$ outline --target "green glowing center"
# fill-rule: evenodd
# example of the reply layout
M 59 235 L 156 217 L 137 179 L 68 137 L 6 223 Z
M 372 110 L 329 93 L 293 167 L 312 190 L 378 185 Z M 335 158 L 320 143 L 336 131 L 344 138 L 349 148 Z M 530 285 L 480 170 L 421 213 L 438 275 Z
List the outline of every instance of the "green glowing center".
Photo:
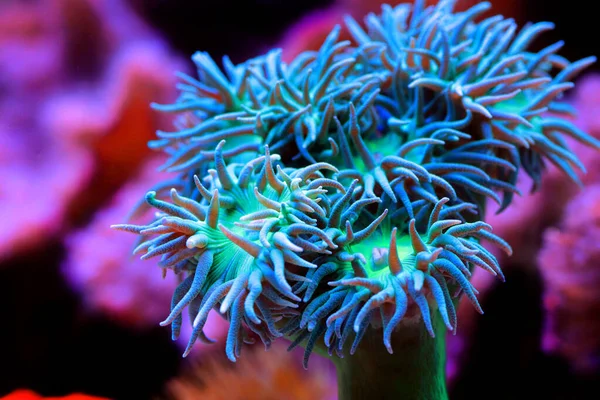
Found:
M 351 249 L 353 253 L 359 253 L 363 255 L 367 261 L 365 268 L 369 278 L 379 280 L 384 284 L 390 273 L 388 260 L 389 246 L 389 235 L 381 234 L 371 240 L 367 240 L 358 244 L 351 245 Z M 397 238 L 397 251 L 402 263 L 403 270 L 410 272 L 416 270 L 415 257 L 414 252 L 409 235 L 404 235 Z

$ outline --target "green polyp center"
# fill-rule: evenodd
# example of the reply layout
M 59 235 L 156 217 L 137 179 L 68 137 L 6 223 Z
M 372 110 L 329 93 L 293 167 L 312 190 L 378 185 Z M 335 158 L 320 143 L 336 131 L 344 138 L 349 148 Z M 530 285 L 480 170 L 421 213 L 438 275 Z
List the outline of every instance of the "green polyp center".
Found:
M 445 382 L 445 327 L 441 318 L 437 313 L 432 313 L 432 321 L 435 337 L 430 336 L 423 323 L 404 325 L 392 333 L 393 355 L 387 352 L 381 338 L 382 330 L 374 328 L 368 329 L 354 355 L 346 354 L 344 358 L 333 358 L 338 374 L 339 400 L 383 399 L 424 400 L 444 400 L 448 398 Z M 386 284 L 391 272 L 388 266 L 389 234 L 370 239 L 350 247 L 353 252 L 363 254 L 367 260 L 365 268 L 370 279 L 378 280 Z M 396 240 L 398 256 L 402 263 L 402 270 L 410 273 L 416 269 L 415 253 L 409 236 L 398 234 Z
M 252 144 L 262 144 L 263 139 L 260 135 L 250 134 L 228 137 L 223 149 L 224 152 Z M 258 152 L 244 151 L 239 154 L 227 158 L 230 164 L 236 163 L 244 164 L 256 158 Z M 229 123 L 228 128 L 240 127 L 240 123 Z
M 375 156 L 377 165 L 380 165 L 382 159 L 387 156 L 396 156 L 401 146 L 415 139 L 409 132 L 405 132 L 405 137 L 399 134 L 394 134 L 391 132 L 384 136 L 367 142 L 366 142 L 369 149 Z M 425 153 L 429 148 L 426 146 L 416 146 L 401 157 L 406 160 L 417 164 L 421 164 Z
M 367 138 L 362 138 L 369 152 L 374 156 L 376 166 L 380 165 L 383 158 L 387 156 L 395 155 L 404 142 L 400 135 L 390 134 L 385 136 L 366 139 Z M 364 175 L 371 172 L 366 166 L 363 159 L 360 155 L 354 154 L 352 159 L 357 171 Z
M 210 270 L 207 281 L 209 287 L 226 272 L 225 279 L 231 280 L 242 274 L 251 272 L 254 267 L 254 258 L 225 236 L 220 230 L 207 227 L 204 232 L 211 240 L 210 248 L 213 252 L 214 256 L 213 266 Z M 254 183 L 250 183 L 245 189 L 235 185 L 228 191 L 219 191 L 220 195 L 228 196 L 234 199 L 235 203 L 234 207 L 228 209 L 220 208 L 218 222 L 237 235 L 245 237 L 247 230 L 243 227 L 236 224 L 236 222 L 245 223 L 240 219 L 245 215 L 266 209 L 256 198 L 254 194 Z M 265 198 L 281 202 L 289 201 L 291 194 L 287 187 L 280 196 L 273 188 L 267 186 L 260 192 Z M 259 244 L 258 240 L 252 241 Z
M 504 112 L 516 114 L 520 114 L 523 109 L 530 103 L 530 100 L 526 94 L 522 91 L 511 99 L 502 101 L 495 104 L 491 107 Z
M 400 135 L 394 134 L 389 134 L 384 136 L 368 140 L 369 141 L 365 140 L 367 147 L 375 157 L 377 165 L 380 161 L 380 160 L 386 156 L 395 155 L 400 147 L 404 144 L 405 140 L 400 137 Z
M 378 280 L 385 283 L 390 273 L 388 257 L 389 253 L 389 235 L 381 235 L 374 239 L 370 238 L 361 243 L 349 246 L 352 253 L 359 253 L 363 255 L 367 261 L 365 268 L 369 279 Z M 416 267 L 414 251 L 410 239 L 409 235 L 398 235 L 396 242 L 396 248 L 402 264 L 402 271 L 413 272 Z

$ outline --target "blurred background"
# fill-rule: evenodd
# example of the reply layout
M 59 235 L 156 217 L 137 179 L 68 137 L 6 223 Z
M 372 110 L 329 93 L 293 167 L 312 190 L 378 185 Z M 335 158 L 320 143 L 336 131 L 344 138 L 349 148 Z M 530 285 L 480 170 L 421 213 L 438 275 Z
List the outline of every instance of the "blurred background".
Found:
M 64 398 L 84 400 L 83 393 L 98 399 L 336 399 L 335 373 L 326 360 L 313 359 L 309 372 L 303 371 L 297 355 L 278 345 L 265 355 L 262 346 L 250 347 L 236 365 L 226 360 L 223 349 L 226 324 L 213 316 L 208 331 L 219 342 L 211 346 L 197 346 L 187 359 L 180 358 L 187 341 L 171 342 L 169 329 L 157 325 L 167 314 L 175 281 L 161 278 L 159 270 L 130 256 L 133 240 L 110 230 L 108 225 L 122 221 L 150 186 L 165 177 L 153 172 L 161 160 L 145 146 L 159 128 L 170 130 L 170 119 L 150 110 L 149 102 L 168 103 L 176 98 L 174 71 L 193 72 L 190 56 L 197 50 L 208 51 L 216 61 L 227 53 L 235 64 L 273 47 L 283 47 L 287 59 L 305 49 L 316 49 L 333 26 L 347 13 L 358 19 L 381 8 L 378 0 L 0 0 L 0 323 L 0 397 L 15 399 Z M 573 146 L 589 170 L 582 192 L 556 171 L 549 170 L 540 193 L 520 197 L 506 213 L 490 217 L 492 226 L 515 248 L 515 257 L 501 259 L 507 282 L 500 285 L 483 275 L 474 275 L 486 315 L 480 316 L 468 307 L 460 308 L 458 335 L 449 338 L 448 379 L 451 399 L 587 399 L 600 392 L 600 157 L 585 148 Z M 495 13 L 514 18 L 521 25 L 528 21 L 553 21 L 557 28 L 535 44 L 539 49 L 561 39 L 567 42 L 560 54 L 572 60 L 600 54 L 596 15 L 583 0 L 559 1 L 531 0 L 493 0 Z M 577 125 L 600 138 L 600 77 L 597 66 L 578 79 L 568 99 L 578 110 Z M 460 9 L 477 3 L 471 0 L 461 0 Z M 526 194 L 530 182 L 521 183 Z

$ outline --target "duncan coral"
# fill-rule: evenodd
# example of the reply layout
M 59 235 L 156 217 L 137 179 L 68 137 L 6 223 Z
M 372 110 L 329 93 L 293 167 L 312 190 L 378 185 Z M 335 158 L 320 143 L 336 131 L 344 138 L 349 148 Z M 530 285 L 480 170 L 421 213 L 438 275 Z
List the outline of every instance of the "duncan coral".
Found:
M 202 330 L 209 310 L 216 309 L 231 322 L 225 350 L 233 362 L 239 357 L 243 342 L 259 337 L 268 347 L 276 337 L 286 336 L 306 347 L 305 366 L 313 349 L 344 357 L 349 334 L 355 333 L 349 354 L 373 343 L 371 332 L 381 331 L 385 348 L 392 353 L 392 342 L 406 343 L 406 336 L 422 331 L 436 338 L 432 348 L 419 332 L 415 337 L 434 354 L 415 361 L 443 364 L 443 329 L 456 330 L 455 300 L 461 293 L 481 312 L 470 276 L 476 266 L 504 279 L 495 257 L 478 243 L 484 238 L 511 254 L 511 248 L 484 222 L 486 197 L 496 201 L 501 211 L 511 204 L 519 170 L 527 172 L 537 189 L 546 163 L 552 163 L 578 183 L 577 170 L 585 170 L 561 136 L 565 134 L 598 150 L 600 143 L 561 117 L 547 117 L 546 111 L 562 114 L 572 112 L 560 99 L 576 74 L 595 60 L 591 57 L 572 63 L 557 54 L 562 41 L 535 53 L 528 48 L 537 36 L 553 27 L 550 23 L 529 24 L 519 31 L 514 21 L 498 16 L 479 18 L 491 5 L 483 2 L 463 12 L 453 12 L 454 0 L 427 7 L 421 0 L 412 5 L 383 6 L 381 15 L 370 14 L 365 20 L 366 30 L 350 16 L 344 21 L 354 41 L 339 41 L 340 27 L 334 28 L 318 51 L 303 52 L 288 64 L 281 61 L 280 49 L 235 66 L 225 57 L 222 71 L 205 52 L 192 57 L 198 68 L 198 79 L 182 75 L 179 100 L 172 105 L 154 105 L 157 110 L 177 113 L 176 132 L 160 132 L 150 146 L 170 156 L 163 168 L 180 174 L 176 181 L 160 185 L 145 197 L 148 204 L 159 210 L 155 219 L 144 225 L 118 225 L 114 227 L 141 235 L 141 245 L 134 251 L 145 259 L 161 255 L 160 266 L 183 277 L 173 297 L 172 311 L 162 325 L 171 324 L 175 338 L 181 326 L 181 313 L 186 306 L 194 320 L 194 334 L 187 351 L 197 339 L 210 342 Z M 445 390 L 436 377 L 433 382 L 396 390 L 416 390 L 422 396 L 444 397 Z M 354 368 L 351 360 L 341 368 L 343 375 Z

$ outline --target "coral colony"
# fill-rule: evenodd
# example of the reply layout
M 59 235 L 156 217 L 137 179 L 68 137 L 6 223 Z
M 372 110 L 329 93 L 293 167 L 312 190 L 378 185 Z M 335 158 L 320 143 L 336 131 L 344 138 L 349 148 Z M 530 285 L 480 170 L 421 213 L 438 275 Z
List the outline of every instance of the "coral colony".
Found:
M 175 132 L 159 132 L 149 146 L 169 156 L 163 170 L 179 173 L 179 178 L 160 185 L 146 195 L 146 202 L 159 211 L 147 225 L 117 225 L 113 227 L 140 235 L 140 245 L 133 251 L 144 259 L 160 256 L 159 267 L 182 278 L 173 296 L 170 315 L 160 324 L 170 325 L 177 338 L 186 306 L 195 326 L 186 354 L 197 340 L 211 342 L 203 331 L 210 309 L 215 309 L 230 322 L 226 343 L 226 355 L 235 362 L 244 343 L 259 337 L 267 347 L 279 336 L 305 346 L 305 367 L 313 349 L 341 356 L 355 353 L 365 335 L 380 334 L 381 344 L 392 354 L 395 336 L 415 320 L 432 336 L 444 334 L 432 320 L 437 318 L 451 331 L 457 328 L 455 303 L 461 294 L 481 313 L 476 290 L 468 280 L 475 266 L 504 279 L 496 258 L 480 244 L 485 240 L 511 254 L 511 248 L 483 221 L 487 197 L 500 204 L 500 211 L 511 205 L 519 170 L 527 172 L 537 189 L 546 164 L 552 163 L 577 182 L 582 165 L 566 145 L 563 134 L 600 149 L 600 143 L 560 116 L 573 112 L 560 98 L 572 86 L 571 79 L 596 60 L 592 57 L 572 63 L 557 54 L 564 43 L 558 42 L 535 53 L 527 49 L 540 34 L 553 28 L 551 23 L 530 24 L 519 30 L 513 20 L 499 16 L 483 17 L 490 3 L 481 3 L 463 12 L 453 12 L 454 0 L 426 8 L 421 0 L 412 5 L 383 6 L 381 15 L 368 15 L 365 29 L 349 16 L 344 22 L 354 41 L 338 41 L 341 27 L 334 28 L 318 51 L 303 52 L 288 64 L 282 62 L 279 49 L 236 66 L 225 56 L 221 70 L 206 52 L 193 55 L 199 78 L 181 75 L 180 96 L 173 105 L 153 105 L 154 109 L 177 114 Z

